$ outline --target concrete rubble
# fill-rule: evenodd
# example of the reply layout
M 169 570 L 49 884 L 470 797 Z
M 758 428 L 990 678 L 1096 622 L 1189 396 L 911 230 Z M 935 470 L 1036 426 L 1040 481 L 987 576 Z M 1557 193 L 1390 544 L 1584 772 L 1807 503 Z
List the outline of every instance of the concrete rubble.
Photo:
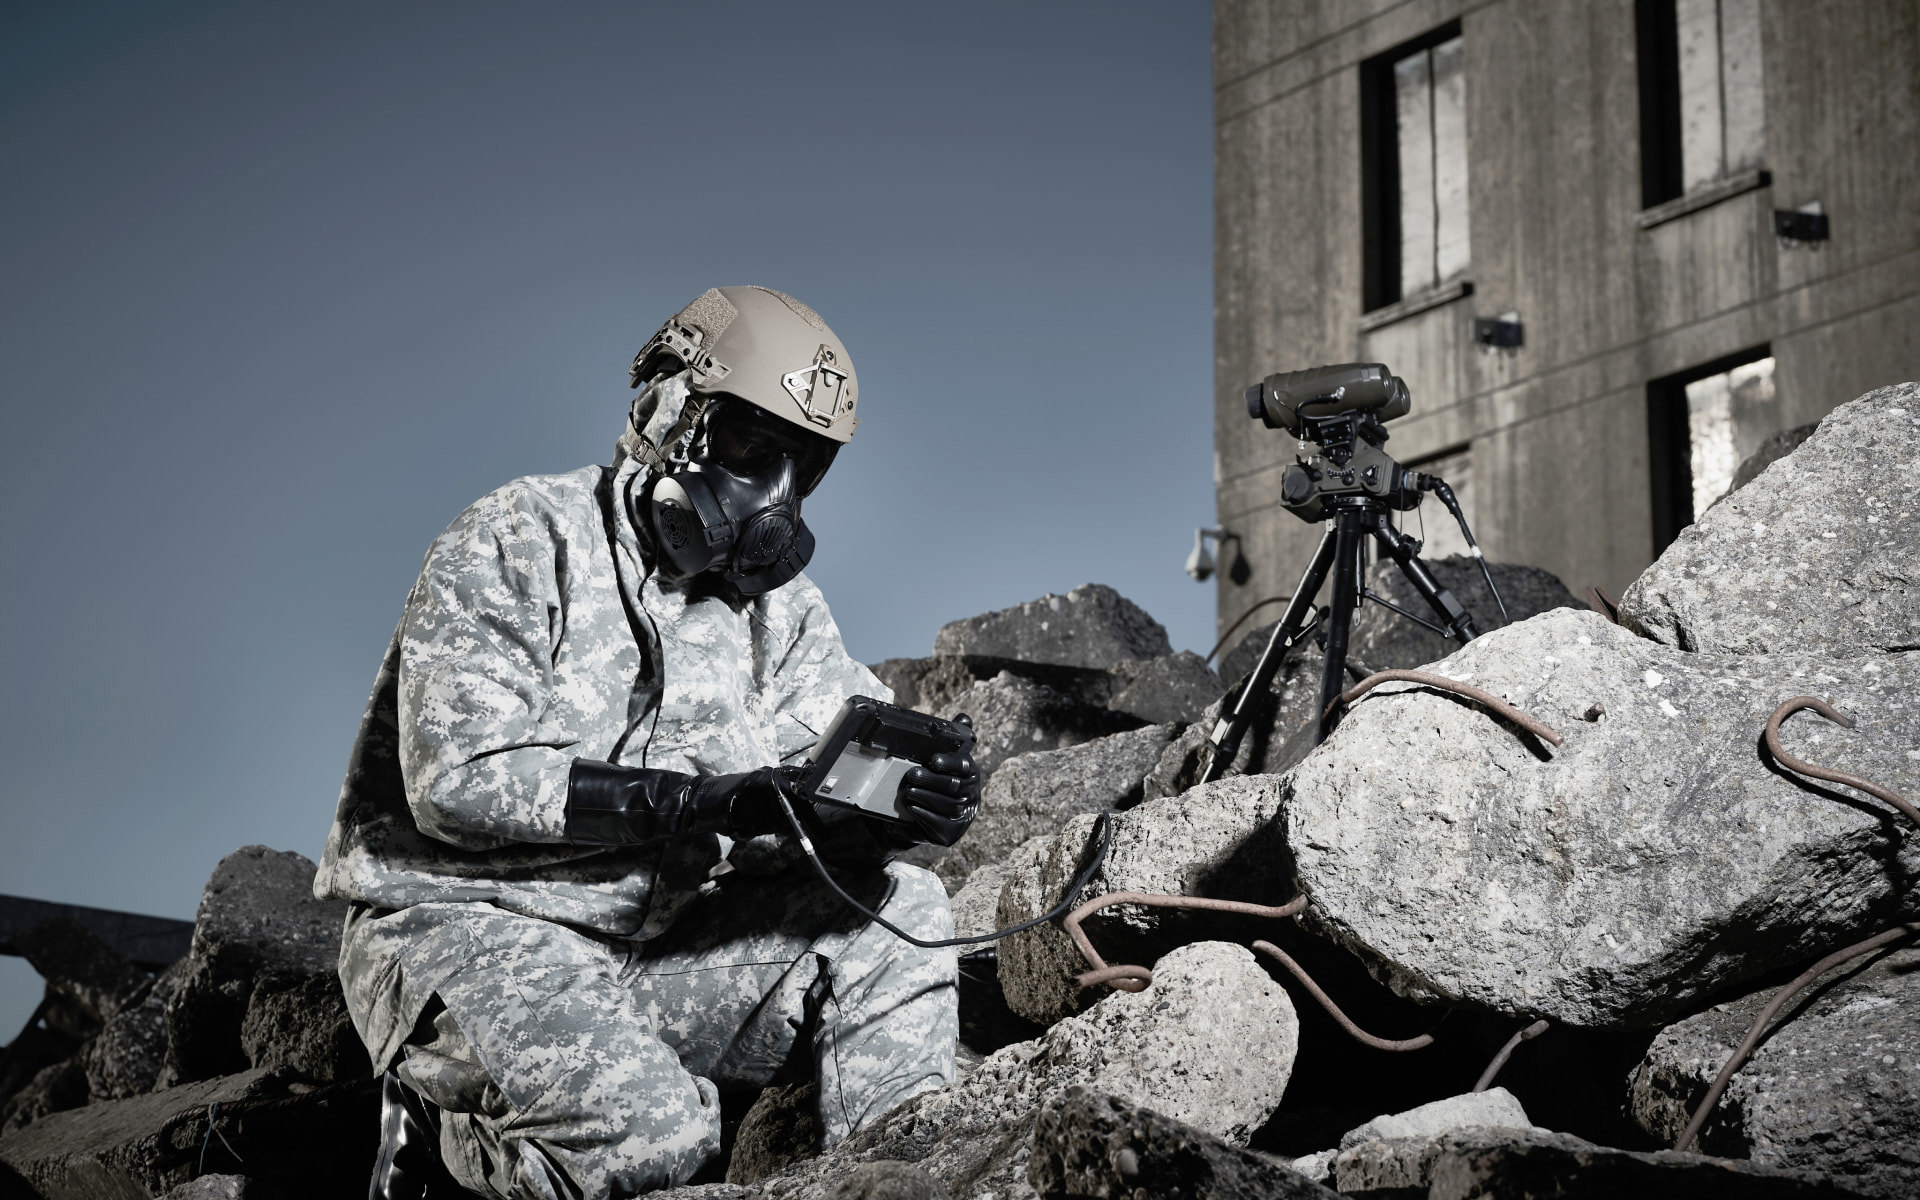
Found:
M 717 1163 L 675 1199 L 1179 1197 L 1905 1196 L 1920 1186 L 1918 950 L 1911 944 L 1841 967 L 1789 1004 L 1713 1110 L 1697 1154 L 1666 1149 L 1776 986 L 1826 952 L 1920 915 L 1920 833 L 1878 799 L 1793 774 L 1760 744 L 1761 727 L 1780 700 L 1812 693 L 1849 715 L 1850 729 L 1803 711 L 1784 723 L 1786 751 L 1920 798 L 1920 513 L 1895 485 L 1920 468 L 1920 386 L 1873 392 L 1775 445 L 1625 593 L 1615 626 L 1543 570 L 1493 563 L 1512 621 L 1503 627 L 1472 559 L 1432 563 L 1485 631 L 1463 649 L 1375 604 L 1355 618 L 1356 668 L 1419 667 L 1496 694 L 1564 735 L 1554 747 L 1465 699 L 1425 685 L 1389 683 L 1351 705 L 1324 746 L 1311 744 L 1320 652 L 1309 644 L 1280 675 L 1228 777 L 1197 786 L 1200 740 L 1265 640 L 1249 633 L 1215 671 L 1114 590 L 1093 584 L 943 627 L 928 657 L 876 664 L 901 704 L 975 719 L 987 784 L 982 817 L 960 847 L 923 856 L 952 891 L 957 930 L 972 936 L 1119 891 L 1281 904 L 1303 894 L 1312 906 L 1289 920 L 1120 904 L 1088 916 L 1084 931 L 1106 962 L 1151 967 L 1155 982 L 1139 993 L 1073 985 L 1087 964 L 1056 919 L 960 959 L 961 1073 L 821 1154 L 806 1083 L 769 1087 L 738 1121 L 730 1162 Z M 49 982 L 46 1002 L 0 1059 L 0 1194 L 286 1198 L 359 1193 L 372 1160 L 376 1088 L 332 977 L 341 911 L 310 900 L 311 862 L 249 846 L 215 870 L 187 957 L 151 971 L 57 928 L 23 942 Z M 1503 1042 L 1539 1017 L 1547 1032 L 1518 1044 L 1488 1091 L 1469 1091 Z M 1068 896 L 1105 822 L 1113 845 L 1080 894 Z M 1369 587 L 1421 612 L 1395 571 L 1375 569 Z M 1339 1018 L 1255 939 L 1294 958 Z M 1372 1048 L 1343 1033 L 1342 1020 L 1403 1048 Z
M 1735 1074 L 1701 1133 L 1701 1147 L 1708 1152 L 1781 1167 L 1825 1171 L 1865 1194 L 1890 1198 L 1920 1195 L 1920 966 L 1920 950 L 1908 948 L 1862 958 L 1841 967 L 1790 1001 L 1750 1060 Z M 1776 990 L 1767 986 L 1694 1015 L 1662 1030 L 1650 1045 L 1632 1080 L 1629 1109 L 1642 1130 L 1662 1144 L 1673 1145 L 1715 1076 Z
M 1879 927 L 1919 902 L 1920 843 L 1881 806 L 1824 799 L 1754 751 L 1762 727 L 1781 700 L 1813 692 L 1856 719 L 1849 731 L 1806 712 L 1787 721 L 1781 738 L 1788 751 L 1920 796 L 1920 761 L 1906 756 L 1920 739 L 1920 653 L 1860 664 L 1804 655 L 1691 654 L 1640 638 L 1592 613 L 1561 609 L 1482 637 L 1433 669 L 1502 697 L 1562 733 L 1566 744 L 1550 748 L 1461 698 L 1419 684 L 1385 684 L 1356 703 L 1326 745 L 1281 780 L 1286 842 L 1322 930 L 1363 956 L 1402 994 L 1586 1027 L 1644 1027 L 1673 1019 L 1714 991 L 1752 978 L 1863 926 Z

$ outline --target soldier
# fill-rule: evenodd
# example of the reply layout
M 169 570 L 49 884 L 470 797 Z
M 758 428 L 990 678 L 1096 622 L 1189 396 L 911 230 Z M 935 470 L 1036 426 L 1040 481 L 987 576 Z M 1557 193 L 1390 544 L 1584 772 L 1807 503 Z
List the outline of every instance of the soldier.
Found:
M 374 684 L 314 889 L 318 897 L 350 900 L 339 969 L 352 1018 L 383 1081 L 383 1143 L 373 1197 L 448 1195 L 447 1185 L 509 1199 L 628 1196 L 685 1182 L 720 1149 L 721 1095 L 804 1073 L 817 1079 L 823 1140 L 829 1145 L 910 1097 L 951 1082 L 957 1022 L 952 950 L 920 948 L 871 923 L 827 891 L 803 864 L 776 794 L 847 695 L 891 696 L 845 649 L 821 593 L 801 572 L 814 546 L 799 509 L 854 431 L 857 381 L 843 345 L 810 307 L 766 288 L 710 289 L 665 324 L 633 362 L 634 402 L 612 466 L 518 479 L 472 505 L 432 544 Z M 869 907 L 923 941 L 951 936 L 945 892 L 929 872 L 889 860 L 917 840 L 951 846 L 974 817 L 981 787 L 971 759 L 952 754 L 909 773 L 900 798 L 915 828 L 794 806 L 839 879 Z

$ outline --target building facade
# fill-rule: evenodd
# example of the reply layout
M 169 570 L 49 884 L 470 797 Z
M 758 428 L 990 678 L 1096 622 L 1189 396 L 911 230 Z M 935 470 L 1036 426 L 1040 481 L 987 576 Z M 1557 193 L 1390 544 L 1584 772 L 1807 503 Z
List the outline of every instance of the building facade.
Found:
M 1451 481 L 1489 558 L 1547 567 L 1577 592 L 1593 584 L 1616 596 L 1696 514 L 1725 490 L 1736 464 L 1772 434 L 1816 421 L 1836 405 L 1878 386 L 1920 377 L 1920 2 L 1890 0 L 1219 0 L 1214 3 L 1215 169 L 1215 471 L 1218 524 L 1239 539 L 1223 547 L 1217 610 L 1222 631 L 1259 599 L 1291 591 L 1320 532 L 1280 507 L 1279 480 L 1298 443 L 1247 418 L 1243 390 L 1270 373 L 1344 361 L 1383 362 L 1410 385 L 1413 412 L 1389 424 L 1389 454 Z M 1444 511 L 1431 497 L 1402 524 L 1437 556 L 1462 547 Z

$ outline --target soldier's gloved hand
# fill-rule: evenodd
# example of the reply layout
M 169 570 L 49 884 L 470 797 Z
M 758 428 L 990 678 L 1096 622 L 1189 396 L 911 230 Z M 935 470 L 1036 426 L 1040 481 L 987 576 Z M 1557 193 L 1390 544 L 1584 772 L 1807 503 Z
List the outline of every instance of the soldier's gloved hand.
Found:
M 789 830 L 776 793 L 787 784 L 787 768 L 766 768 L 732 775 L 700 776 L 655 769 L 626 767 L 587 759 L 575 759 L 570 770 L 564 836 L 569 843 L 583 845 L 631 845 L 657 837 L 698 833 L 723 833 L 737 839 Z
M 973 759 L 964 752 L 934 754 L 927 763 L 910 769 L 902 779 L 898 794 L 900 811 L 911 818 L 923 836 L 920 840 L 943 846 L 952 846 L 963 836 L 977 814 L 981 800 L 981 780 Z

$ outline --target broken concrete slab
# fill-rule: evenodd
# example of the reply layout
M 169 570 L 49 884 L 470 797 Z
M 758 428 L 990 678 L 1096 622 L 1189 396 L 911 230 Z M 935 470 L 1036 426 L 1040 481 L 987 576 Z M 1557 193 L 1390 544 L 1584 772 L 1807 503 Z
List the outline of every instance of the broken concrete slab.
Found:
M 1690 525 L 1622 595 L 1620 620 L 1641 635 L 1680 649 L 1729 654 L 1807 653 L 1846 658 L 1920 648 L 1920 511 L 1909 488 L 1892 484 L 1920 474 L 1920 383 L 1902 383 L 1868 393 L 1832 411 L 1806 441 Z
M 989 779 L 1002 763 L 1023 754 L 1073 746 L 1115 733 L 1138 728 L 1143 724 L 1137 717 L 1083 704 L 1033 681 L 1006 672 L 977 684 L 955 699 L 939 715 L 949 720 L 964 712 L 971 718 L 977 737 L 973 756 L 982 775 Z
M 1112 850 L 1075 902 L 1118 891 L 1204 896 L 1272 905 L 1291 898 L 1291 882 L 1274 866 L 1282 861 L 1282 840 L 1275 820 L 1280 802 L 1278 779 L 1267 775 L 1226 778 L 1176 796 L 1146 802 L 1113 817 Z M 1011 1009 L 1045 1024 L 1100 1000 L 1101 989 L 1076 990 L 1072 976 L 1089 969 L 1057 921 L 1005 938 L 1000 944 L 1000 979 Z M 1199 936 L 1240 939 L 1246 921 L 1212 914 L 1118 905 L 1094 913 L 1083 923 L 1090 939 L 1109 961 L 1149 965 L 1173 947 Z M 1026 922 L 1056 906 L 1094 847 L 1095 816 L 1072 818 L 1055 839 L 1023 847 L 1012 862 L 995 917 L 1001 927 Z M 1272 929 L 1253 925 L 1252 937 L 1270 936 Z
M 1808 1200 L 1856 1196 L 1833 1179 L 1740 1161 L 1670 1151 L 1638 1152 L 1603 1147 L 1568 1134 L 1537 1130 L 1485 1128 L 1460 1130 L 1439 1136 L 1430 1165 L 1429 1200 L 1472 1200 L 1477 1197 L 1504 1200 L 1614 1200 L 1627 1195 L 1639 1200 L 1692 1200 L 1708 1196 L 1730 1200 Z
M 1070 1087 L 1041 1107 L 1035 1124 L 1027 1181 L 1038 1195 L 1049 1197 L 1181 1197 L 1185 1200 L 1331 1200 L 1337 1194 L 1292 1170 L 1155 1111 L 1089 1087 Z
M 936 633 L 934 655 L 982 655 L 1106 670 L 1123 661 L 1155 658 L 1173 653 L 1165 628 L 1139 607 L 1106 585 L 1084 584 L 1063 595 L 1049 595 L 1010 608 L 949 623 Z
M 1758 745 L 1762 726 L 1780 700 L 1813 692 L 1856 718 L 1847 730 L 1806 712 L 1786 722 L 1782 737 L 1790 753 L 1874 779 L 1909 796 L 1920 792 L 1920 762 L 1906 755 L 1920 740 L 1920 653 L 1847 663 L 1823 657 L 1688 654 L 1639 638 L 1592 613 L 1559 609 L 1481 638 L 1432 669 L 1503 697 L 1561 732 L 1566 745 L 1549 749 L 1461 698 L 1411 683 L 1384 684 L 1353 706 L 1327 744 L 1283 777 L 1286 845 L 1314 913 L 1302 921 L 1352 949 L 1400 994 L 1592 1028 L 1649 1028 L 1677 1018 L 1704 996 L 1804 956 L 1806 945 L 1840 944 L 1861 927 L 1879 928 L 1920 907 L 1920 845 L 1893 810 L 1777 771 Z
M 1703 1130 L 1697 1149 L 1775 1166 L 1826 1173 L 1867 1195 L 1895 1198 L 1920 1193 L 1920 949 L 1902 949 L 1839 967 L 1788 1002 L 1751 1058 L 1734 1075 Z M 1629 1108 L 1640 1129 L 1669 1146 L 1684 1130 L 1709 1085 L 1778 988 L 1768 986 L 1662 1029 L 1634 1074 Z
M 53 1114 L 0 1138 L 0 1159 L 47 1200 L 83 1200 L 160 1195 L 200 1174 L 241 1172 L 298 1200 L 356 1194 L 368 1185 L 378 1132 L 378 1082 L 372 1078 L 316 1089 L 268 1071 L 252 1071 Z
M 168 1006 L 168 1064 L 162 1078 L 169 1084 L 239 1072 L 251 1065 L 239 1037 L 256 976 L 272 970 L 311 974 L 335 971 L 346 903 L 316 900 L 311 893 L 316 866 L 302 855 L 249 845 L 229 855 L 218 864 L 204 890 L 183 983 Z
M 933 870 L 951 890 L 961 886 L 972 871 L 985 864 L 1005 862 L 1022 843 L 1037 836 L 1055 833 L 1069 818 L 1084 813 L 1119 810 L 1140 800 L 1143 778 L 1180 727 L 1164 723 L 1106 736 L 1061 749 L 1030 752 L 1007 760 L 995 769 L 985 788 L 979 814 L 965 838 L 935 863 Z

